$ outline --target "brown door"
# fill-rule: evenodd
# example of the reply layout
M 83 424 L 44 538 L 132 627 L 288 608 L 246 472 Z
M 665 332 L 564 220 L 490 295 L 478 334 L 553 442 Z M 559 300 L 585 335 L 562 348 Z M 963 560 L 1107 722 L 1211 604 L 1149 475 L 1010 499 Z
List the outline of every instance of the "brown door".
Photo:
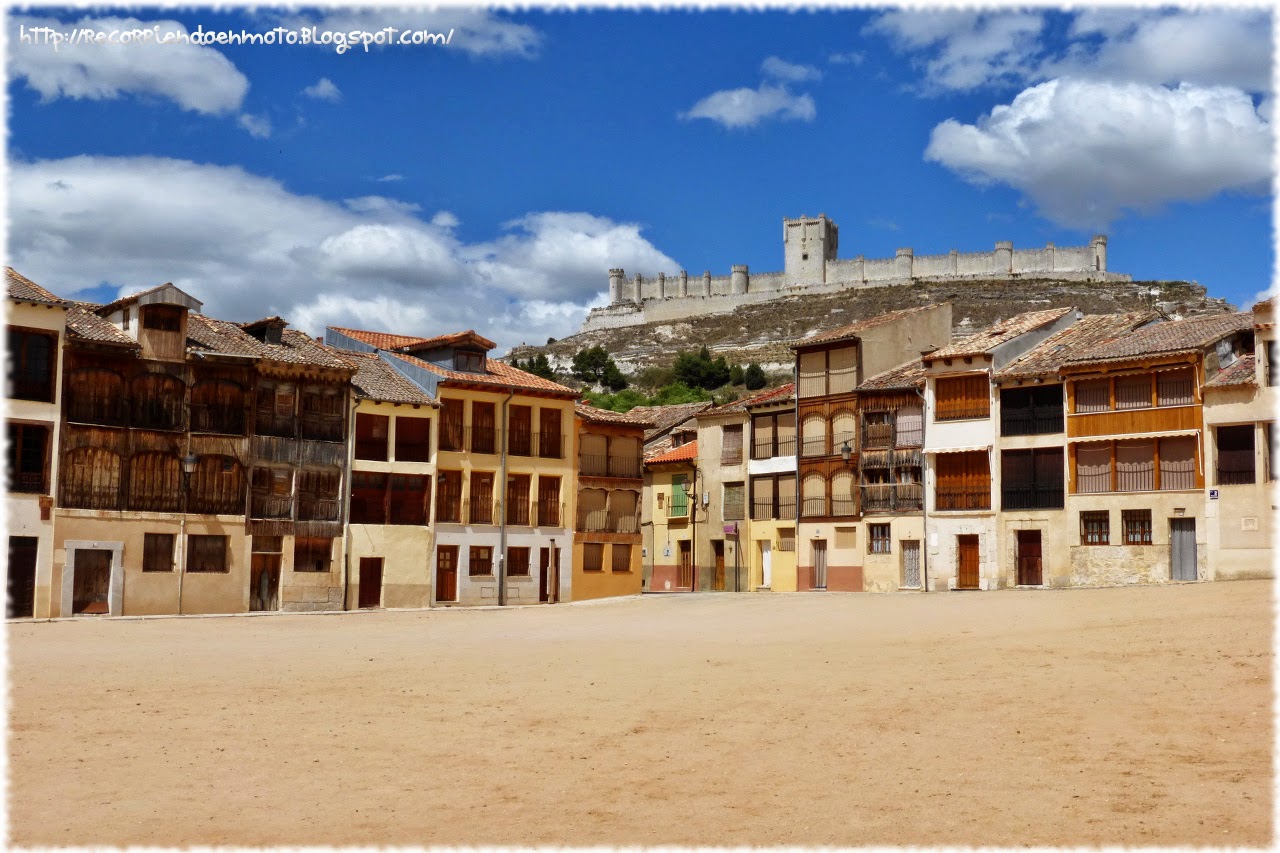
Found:
M 457 578 L 458 546 L 454 545 L 441 546 L 437 550 L 436 589 L 436 602 L 453 602 L 457 600 Z
M 827 586 L 827 557 L 826 540 L 814 540 L 813 547 L 814 564 L 812 568 L 811 588 L 817 590 L 825 590 Z
M 376 608 L 381 606 L 381 595 L 383 558 L 360 558 L 359 571 L 359 589 L 358 608 Z
M 975 534 L 957 536 L 958 568 L 957 589 L 977 589 L 979 585 L 979 537 Z
M 33 617 L 35 577 L 37 559 L 38 541 L 37 537 L 20 537 L 10 536 L 9 542 L 8 578 L 7 589 L 7 618 L 29 618 Z
M 108 601 L 112 552 L 105 550 L 76 550 L 73 584 L 73 614 L 99 615 L 109 613 L 109 605 Z
M 725 566 L 724 543 L 721 539 L 712 542 L 714 559 L 714 584 L 713 589 L 717 591 L 725 591 Z
M 250 611 L 275 611 L 279 609 L 278 591 L 279 587 L 281 554 L 256 553 L 252 555 L 251 564 Z
M 679 554 L 677 587 L 692 591 L 694 581 L 692 560 L 691 543 L 687 540 L 681 540 L 679 544 Z
M 1017 585 L 1042 585 L 1041 531 L 1037 530 L 1022 530 L 1017 532 Z
M 540 548 L 540 555 L 539 578 L 539 602 L 550 602 L 550 548 Z

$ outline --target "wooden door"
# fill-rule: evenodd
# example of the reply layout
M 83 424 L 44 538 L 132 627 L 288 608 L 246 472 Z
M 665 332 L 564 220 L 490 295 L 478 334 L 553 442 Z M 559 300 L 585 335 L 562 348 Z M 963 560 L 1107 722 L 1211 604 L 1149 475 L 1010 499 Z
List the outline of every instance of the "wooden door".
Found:
M 760 545 L 762 568 L 762 575 L 761 586 L 765 588 L 771 588 L 772 548 L 772 543 L 768 540 L 761 540 Z
M 455 602 L 457 598 L 457 581 L 458 545 L 442 545 L 437 547 L 436 588 L 436 602 Z
M 546 603 L 550 601 L 550 549 L 545 547 L 540 549 L 539 580 L 539 602 Z
M 812 589 L 825 590 L 827 586 L 827 544 L 825 540 L 813 540 L 813 552 L 814 560 L 812 582 Z
M 717 591 L 725 591 L 725 563 L 724 544 L 723 540 L 712 541 L 714 561 L 714 568 L 713 589 Z
M 679 544 L 679 553 L 677 587 L 683 589 L 693 590 L 693 582 L 694 584 L 691 544 L 688 540 L 681 540 Z
M 73 570 L 73 614 L 100 615 L 109 613 L 109 595 L 112 552 L 105 550 L 81 549 L 75 551 L 76 555 Z
M 1170 520 L 1171 576 L 1174 581 L 1193 581 L 1197 579 L 1197 548 L 1195 538 L 1195 520 L 1191 518 L 1176 518 Z
M 979 537 L 975 534 L 957 536 L 958 570 L 957 589 L 979 589 Z
M 38 544 L 37 537 L 22 537 L 10 536 L 9 541 L 9 549 L 6 617 L 11 618 L 31 618 L 34 614 L 34 594 Z
M 1016 557 L 1018 585 L 1039 585 L 1043 584 L 1042 575 L 1042 559 L 1041 530 L 1019 530 L 1017 534 L 1017 550 Z
M 908 589 L 920 589 L 922 585 L 922 580 L 920 542 L 916 540 L 905 540 L 901 542 L 902 564 L 902 587 Z
M 250 610 L 259 612 L 266 611 L 275 611 L 279 609 L 279 589 L 281 554 L 256 553 L 251 556 Z
M 376 608 L 381 606 L 381 594 L 383 563 L 383 558 L 377 557 L 361 557 L 359 565 L 359 585 L 358 608 Z

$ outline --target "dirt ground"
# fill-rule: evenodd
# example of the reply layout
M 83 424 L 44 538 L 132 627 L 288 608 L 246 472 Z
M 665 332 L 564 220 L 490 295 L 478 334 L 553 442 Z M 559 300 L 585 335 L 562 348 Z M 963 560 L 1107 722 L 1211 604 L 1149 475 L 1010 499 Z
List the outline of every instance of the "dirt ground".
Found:
M 564 844 L 577 845 L 1270 845 L 1272 836 L 1272 593 L 1269 581 L 1144 588 L 911 595 L 806 594 L 660 596 L 541 608 L 209 619 L 103 620 L 10 624 L 9 832 L 17 845 L 383 845 Z

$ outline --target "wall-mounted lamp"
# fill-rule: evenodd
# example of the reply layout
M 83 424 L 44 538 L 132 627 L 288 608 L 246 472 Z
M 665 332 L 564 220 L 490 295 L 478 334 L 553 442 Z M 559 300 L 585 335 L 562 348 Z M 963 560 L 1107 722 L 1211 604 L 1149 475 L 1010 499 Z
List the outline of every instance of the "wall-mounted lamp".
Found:
M 845 464 L 847 464 L 850 460 L 852 453 L 852 449 L 847 439 L 845 440 L 840 449 L 840 453 Z
M 437 483 L 442 484 L 446 482 L 447 478 L 445 471 L 439 471 L 437 474 Z
M 182 460 L 182 469 L 185 474 L 189 476 L 194 472 L 198 464 L 198 460 L 194 453 L 189 452 Z

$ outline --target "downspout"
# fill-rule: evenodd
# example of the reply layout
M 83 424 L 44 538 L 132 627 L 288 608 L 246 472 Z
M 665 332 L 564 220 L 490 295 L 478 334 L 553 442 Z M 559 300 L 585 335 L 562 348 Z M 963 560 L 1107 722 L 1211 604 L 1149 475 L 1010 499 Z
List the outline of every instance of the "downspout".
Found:
M 920 556 L 921 561 L 922 587 L 923 592 L 929 592 L 927 568 L 929 541 L 927 502 L 926 465 L 927 456 L 924 451 L 926 443 L 925 434 L 927 423 L 927 409 L 925 396 L 922 390 L 918 388 L 912 388 L 921 400 L 921 411 L 922 423 L 921 427 L 922 473 L 922 521 L 923 539 Z
M 693 472 L 691 483 L 694 488 L 693 505 L 690 509 L 691 541 L 691 592 L 697 592 L 697 569 L 696 514 L 700 501 L 700 493 L 697 486 L 699 470 L 695 462 L 692 466 Z
M 344 553 L 341 576 L 342 600 L 342 611 L 348 611 L 350 564 L 352 542 L 349 515 L 356 429 L 356 420 L 359 401 L 352 395 L 350 404 L 349 439 L 346 443 L 348 452 L 346 470 L 346 483 L 344 484 L 342 512 Z M 390 442 L 390 434 L 387 441 Z
M 498 577 L 498 606 L 504 606 L 506 602 L 507 523 L 506 519 L 508 451 L 508 429 L 509 405 L 515 394 L 515 387 L 509 387 L 509 393 L 502 406 L 500 479 L 501 483 L 499 507 L 500 521 L 500 535 Z

